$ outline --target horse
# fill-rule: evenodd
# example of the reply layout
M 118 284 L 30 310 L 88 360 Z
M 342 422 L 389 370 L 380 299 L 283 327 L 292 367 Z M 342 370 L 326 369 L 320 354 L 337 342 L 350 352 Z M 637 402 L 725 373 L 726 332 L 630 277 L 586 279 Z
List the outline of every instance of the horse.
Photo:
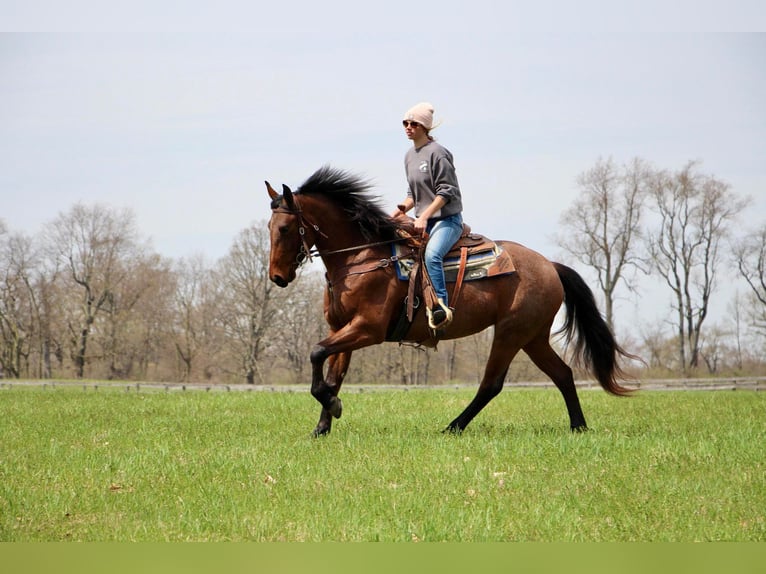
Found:
M 268 225 L 270 241 L 269 279 L 280 287 L 286 287 L 296 278 L 298 268 L 314 256 L 322 258 L 326 271 L 324 314 L 330 333 L 309 352 L 312 369 L 311 394 L 322 406 L 314 437 L 329 434 L 333 420 L 342 417 L 342 401 L 338 396 L 354 350 L 383 343 L 401 315 L 402 304 L 408 293 L 408 283 L 398 278 L 394 269 L 391 244 L 402 241 L 401 224 L 383 210 L 380 197 L 371 193 L 371 184 L 360 176 L 327 165 L 318 169 L 294 192 L 285 184 L 280 195 L 265 181 L 270 200 L 271 216 Z M 567 309 L 559 333 L 572 345 L 574 360 L 591 372 L 606 392 L 622 397 L 632 392 L 617 381 L 627 378 L 619 361 L 637 358 L 623 350 L 599 312 L 592 292 L 578 272 L 513 241 L 496 241 L 497 245 L 511 255 L 516 272 L 464 283 L 452 322 L 435 336 L 422 312 L 414 317 L 404 341 L 432 347 L 440 340 L 463 338 L 494 325 L 494 335 L 484 373 L 474 398 L 443 431 L 460 433 L 502 389 L 512 360 L 521 349 L 553 382 L 563 396 L 573 433 L 588 429 L 575 386 L 573 371 L 552 348 L 550 342 L 553 321 L 563 303 Z

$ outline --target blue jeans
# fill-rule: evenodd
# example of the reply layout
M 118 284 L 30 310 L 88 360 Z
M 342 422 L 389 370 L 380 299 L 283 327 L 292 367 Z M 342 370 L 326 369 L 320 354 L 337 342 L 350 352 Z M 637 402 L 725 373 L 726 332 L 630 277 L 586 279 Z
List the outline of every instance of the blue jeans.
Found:
M 443 267 L 443 260 L 445 255 L 461 236 L 463 225 L 462 215 L 459 213 L 440 220 L 429 222 L 426 230 L 429 234 L 429 239 L 427 243 L 424 256 L 426 268 L 437 296 L 448 306 L 448 300 L 445 277 Z

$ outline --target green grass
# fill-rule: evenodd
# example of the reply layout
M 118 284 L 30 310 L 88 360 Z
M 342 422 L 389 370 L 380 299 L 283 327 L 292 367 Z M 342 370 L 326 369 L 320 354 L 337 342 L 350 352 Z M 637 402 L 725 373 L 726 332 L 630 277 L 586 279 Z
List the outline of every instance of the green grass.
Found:
M 0 541 L 203 541 L 226 540 L 287 541 L 766 541 L 766 394 L 755 392 L 646 392 L 630 399 L 617 399 L 597 390 L 579 393 L 592 432 L 571 435 L 562 398 L 554 389 L 505 391 L 458 437 L 440 431 L 468 403 L 474 391 L 450 390 L 388 391 L 344 394 L 344 414 L 329 437 L 310 439 L 319 408 L 308 393 L 128 392 L 102 388 L 97 391 L 77 389 L 13 389 L 0 392 Z

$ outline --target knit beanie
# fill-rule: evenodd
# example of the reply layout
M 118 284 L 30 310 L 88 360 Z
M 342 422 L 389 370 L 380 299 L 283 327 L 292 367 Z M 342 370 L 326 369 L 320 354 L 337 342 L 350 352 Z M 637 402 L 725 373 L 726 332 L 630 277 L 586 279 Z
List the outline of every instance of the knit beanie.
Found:
M 427 131 L 433 128 L 433 116 L 434 110 L 432 104 L 425 102 L 421 102 L 409 109 L 405 114 L 403 120 L 407 120 L 416 122 L 422 125 Z

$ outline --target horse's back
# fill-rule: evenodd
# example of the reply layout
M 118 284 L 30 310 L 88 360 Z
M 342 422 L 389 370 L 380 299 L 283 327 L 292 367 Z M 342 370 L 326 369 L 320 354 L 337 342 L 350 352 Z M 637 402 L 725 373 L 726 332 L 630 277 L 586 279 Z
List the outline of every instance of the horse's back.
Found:
M 510 254 L 518 277 L 516 292 L 514 297 L 516 305 L 530 306 L 531 302 L 539 311 L 545 308 L 552 309 L 552 316 L 556 313 L 562 302 L 564 293 L 562 284 L 553 263 L 543 255 L 519 243 L 511 241 L 497 241 L 499 245 Z

